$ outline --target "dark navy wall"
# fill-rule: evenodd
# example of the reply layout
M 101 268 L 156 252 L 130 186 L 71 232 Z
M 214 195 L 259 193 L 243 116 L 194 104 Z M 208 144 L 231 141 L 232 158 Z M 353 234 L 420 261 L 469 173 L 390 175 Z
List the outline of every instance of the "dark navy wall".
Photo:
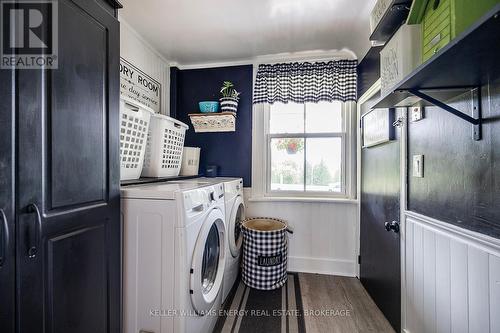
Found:
M 200 173 L 203 174 L 207 165 L 218 165 L 218 175 L 229 177 L 243 177 L 245 187 L 251 187 L 252 117 L 252 100 L 253 68 L 252 64 L 243 66 L 237 66 L 187 70 L 171 69 L 171 115 L 190 126 L 186 135 L 185 146 L 201 147 Z M 195 133 L 189 118 L 187 114 L 199 112 L 198 101 L 214 100 L 218 102 L 220 88 L 225 80 L 234 82 L 237 90 L 241 92 L 236 123 L 236 132 L 206 133 Z
M 435 107 L 426 108 L 425 119 L 409 124 L 409 153 L 408 206 L 410 210 L 475 231 L 500 238 L 500 80 L 482 89 L 482 109 L 484 120 L 482 141 L 472 140 L 472 126 L 466 122 Z M 411 176 L 411 162 L 413 154 L 424 154 L 424 178 L 415 178 Z M 464 99 L 455 101 L 453 105 L 461 110 L 470 110 L 470 102 Z

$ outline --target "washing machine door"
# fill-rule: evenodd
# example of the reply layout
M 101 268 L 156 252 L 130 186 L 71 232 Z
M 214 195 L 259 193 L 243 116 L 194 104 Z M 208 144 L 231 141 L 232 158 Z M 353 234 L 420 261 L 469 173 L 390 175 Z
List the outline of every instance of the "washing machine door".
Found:
M 229 229 L 225 231 L 228 232 L 228 239 L 229 247 L 231 254 L 235 258 L 239 256 L 241 249 L 243 237 L 242 236 L 240 224 L 245 218 L 245 206 L 241 195 L 238 195 L 236 198 L 232 208 L 227 229 Z
M 205 315 L 212 307 L 222 286 L 224 267 L 225 263 L 224 246 L 224 242 L 225 230 L 223 221 L 224 217 L 220 209 L 213 209 L 204 221 L 198 236 L 193 254 L 190 286 L 191 292 L 191 298 L 194 309 L 198 315 Z

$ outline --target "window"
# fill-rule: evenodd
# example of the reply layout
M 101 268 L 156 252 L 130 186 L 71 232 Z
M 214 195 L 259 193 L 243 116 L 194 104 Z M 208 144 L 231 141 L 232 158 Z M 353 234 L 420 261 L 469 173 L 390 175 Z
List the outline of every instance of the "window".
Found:
M 270 149 L 268 189 L 272 191 L 292 192 L 290 191 L 345 193 L 345 188 L 343 181 L 343 144 L 345 136 L 343 123 L 342 106 L 341 102 L 321 102 L 304 104 L 286 103 L 276 103 L 270 106 L 269 117 L 269 126 L 268 145 Z
M 338 197 L 347 198 L 351 196 L 351 176 L 356 176 L 348 170 L 353 166 L 350 162 L 353 156 L 350 147 L 352 147 L 351 133 L 350 108 L 355 103 L 333 102 L 307 103 L 303 104 L 291 103 L 277 103 L 263 106 L 263 110 L 258 110 L 253 114 L 259 118 L 259 113 L 263 115 L 261 120 L 263 124 L 254 126 L 254 135 L 263 139 L 254 142 L 254 146 L 262 143 L 262 150 L 256 147 L 253 158 L 260 159 L 256 154 L 262 154 L 262 172 L 258 171 L 259 163 L 254 163 L 255 175 L 261 178 L 261 190 L 263 196 L 288 197 Z M 261 134 L 255 132 L 261 130 Z

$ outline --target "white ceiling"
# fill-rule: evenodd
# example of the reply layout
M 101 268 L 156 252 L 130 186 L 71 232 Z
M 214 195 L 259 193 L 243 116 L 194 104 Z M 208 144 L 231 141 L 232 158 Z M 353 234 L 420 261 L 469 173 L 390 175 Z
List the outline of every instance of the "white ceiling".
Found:
M 354 52 L 357 57 L 362 58 L 369 48 L 369 14 L 376 0 L 122 0 L 124 7 L 120 12 L 121 17 L 147 41 L 168 60 L 184 65 L 245 60 L 264 55 L 310 51 L 348 50 Z

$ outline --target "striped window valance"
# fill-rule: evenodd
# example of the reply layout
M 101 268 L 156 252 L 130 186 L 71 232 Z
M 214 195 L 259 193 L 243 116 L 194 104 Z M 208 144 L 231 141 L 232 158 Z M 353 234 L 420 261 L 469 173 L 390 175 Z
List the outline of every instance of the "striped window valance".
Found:
M 308 62 L 300 63 L 263 64 L 259 65 L 254 90 L 253 103 L 267 103 L 272 104 L 276 102 L 293 102 L 300 103 L 326 101 L 356 101 L 357 95 L 357 60 L 337 60 L 339 61 L 320 62 L 312 63 Z

